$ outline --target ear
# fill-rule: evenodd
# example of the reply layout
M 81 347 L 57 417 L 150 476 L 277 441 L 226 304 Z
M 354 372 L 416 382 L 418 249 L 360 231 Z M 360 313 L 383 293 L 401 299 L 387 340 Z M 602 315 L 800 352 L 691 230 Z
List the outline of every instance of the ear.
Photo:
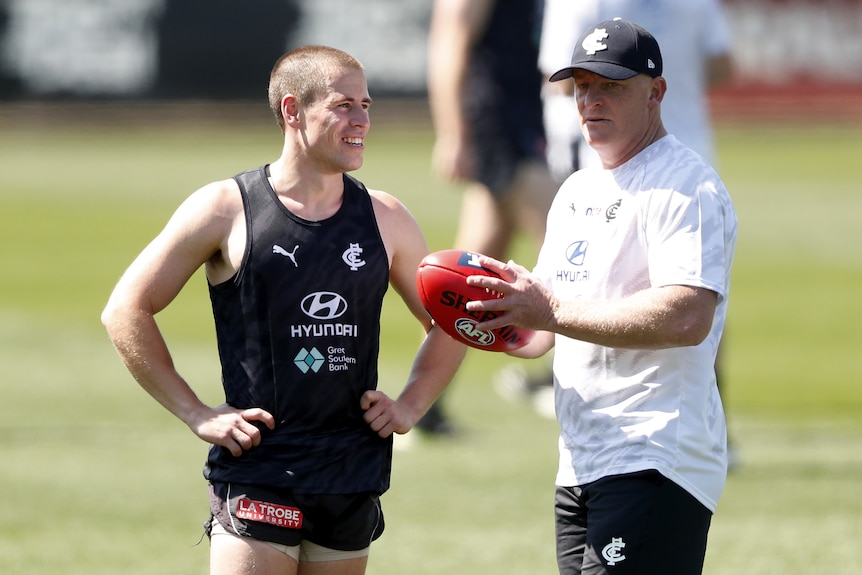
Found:
M 651 80 L 649 96 L 649 106 L 657 106 L 662 102 L 667 90 L 667 83 L 664 77 L 659 76 Z
M 291 94 L 286 94 L 281 101 L 281 111 L 286 125 L 298 125 L 300 118 L 300 114 L 301 104 L 295 96 Z

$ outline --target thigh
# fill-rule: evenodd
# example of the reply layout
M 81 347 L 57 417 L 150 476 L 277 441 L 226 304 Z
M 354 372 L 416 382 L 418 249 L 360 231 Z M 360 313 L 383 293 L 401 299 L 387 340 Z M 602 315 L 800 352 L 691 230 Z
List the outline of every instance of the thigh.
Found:
M 226 532 L 211 537 L 210 548 L 210 575 L 296 575 L 298 571 L 298 562 L 287 554 L 277 549 L 268 543 L 250 538 L 239 536 Z
M 678 575 L 696 575 L 701 573 L 706 549 L 706 540 L 712 514 L 691 495 L 675 483 L 654 471 L 647 471 L 604 478 L 583 488 L 587 511 L 587 531 L 582 570 L 583 575 L 664 575 L 671 573 Z
M 460 211 L 458 231 L 455 244 L 458 248 L 473 251 L 504 260 L 513 232 L 514 223 L 503 208 L 503 204 L 497 199 L 485 185 L 474 183 L 464 188 Z
M 518 220 L 518 228 L 528 233 L 534 242 L 540 245 L 544 239 L 546 221 L 550 207 L 560 185 L 552 177 L 545 165 L 534 161 L 525 161 L 519 166 L 515 182 L 509 202 L 511 206 L 507 208 Z
M 336 561 L 316 562 L 306 562 L 300 563 L 298 575 L 364 575 L 367 564 L 367 556 Z

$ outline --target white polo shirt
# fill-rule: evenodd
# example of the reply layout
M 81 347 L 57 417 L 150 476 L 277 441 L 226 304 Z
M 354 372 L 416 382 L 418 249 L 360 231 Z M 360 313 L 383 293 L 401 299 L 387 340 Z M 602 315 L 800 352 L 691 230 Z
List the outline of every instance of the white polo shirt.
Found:
M 726 431 L 723 410 L 715 379 L 714 362 L 725 321 L 731 268 L 738 224 L 731 200 L 717 173 L 698 155 L 671 136 L 666 136 L 617 169 L 588 168 L 577 172 L 564 182 L 549 212 L 547 233 L 535 271 L 562 300 L 622 298 L 649 287 L 676 285 L 703 287 L 720 295 L 711 330 L 701 345 L 659 350 L 626 350 L 595 345 L 557 335 L 554 359 L 557 416 L 561 426 L 558 486 L 581 485 L 609 475 L 654 469 L 679 484 L 713 512 L 724 485 L 726 473 Z

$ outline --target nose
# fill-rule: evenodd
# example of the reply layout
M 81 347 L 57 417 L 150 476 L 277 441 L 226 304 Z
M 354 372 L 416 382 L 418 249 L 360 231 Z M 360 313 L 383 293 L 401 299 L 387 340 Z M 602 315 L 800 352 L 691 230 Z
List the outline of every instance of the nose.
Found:
M 584 107 L 592 107 L 601 103 L 602 99 L 601 91 L 593 84 L 587 84 L 581 88 L 580 93 L 582 103 Z
M 370 125 L 370 114 L 368 108 L 356 107 L 351 117 L 351 121 L 352 125 L 366 127 Z

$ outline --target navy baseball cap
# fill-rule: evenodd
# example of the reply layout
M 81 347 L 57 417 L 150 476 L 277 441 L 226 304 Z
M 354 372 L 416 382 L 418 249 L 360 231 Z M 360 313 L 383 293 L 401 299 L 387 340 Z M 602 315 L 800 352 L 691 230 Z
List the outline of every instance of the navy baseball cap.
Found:
M 553 82 L 572 77 L 575 69 L 584 69 L 613 80 L 624 80 L 642 73 L 656 78 L 662 74 L 662 59 L 658 43 L 652 35 L 641 26 L 619 18 L 597 24 L 590 28 L 581 36 L 576 45 L 572 57 L 571 66 L 561 69 L 550 76 L 549 80 Z

